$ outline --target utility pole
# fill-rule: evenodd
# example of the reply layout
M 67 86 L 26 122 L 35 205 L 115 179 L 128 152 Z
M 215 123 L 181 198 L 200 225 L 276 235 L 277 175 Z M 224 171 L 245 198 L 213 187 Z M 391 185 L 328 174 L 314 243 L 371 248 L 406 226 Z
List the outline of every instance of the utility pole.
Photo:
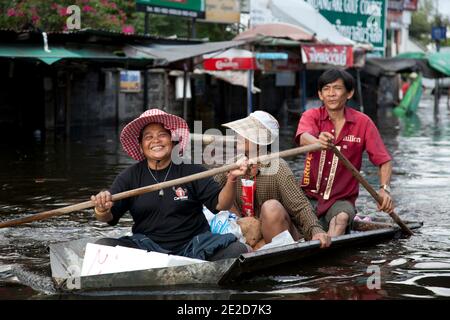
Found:
M 145 112 L 148 108 L 148 72 L 146 66 L 143 71 L 143 111 Z M 145 36 L 149 36 L 150 25 L 149 22 L 149 13 L 145 12 L 144 30 Z
M 439 78 L 436 78 L 435 81 L 435 86 L 434 109 L 434 113 L 437 114 L 439 113 L 439 101 L 440 97 L 439 90 Z M 439 52 L 440 50 L 440 40 L 436 39 L 438 40 L 435 40 L 436 48 L 436 52 Z
M 438 26 L 434 26 L 433 25 L 431 35 L 433 41 L 434 39 L 436 47 L 436 52 L 439 53 L 441 40 L 445 40 L 446 38 L 446 27 L 442 26 L 441 19 L 437 16 L 436 23 L 437 21 Z M 440 96 L 439 87 L 439 78 L 436 78 L 435 83 L 435 96 L 434 111 L 435 115 L 437 115 L 439 111 L 439 100 Z

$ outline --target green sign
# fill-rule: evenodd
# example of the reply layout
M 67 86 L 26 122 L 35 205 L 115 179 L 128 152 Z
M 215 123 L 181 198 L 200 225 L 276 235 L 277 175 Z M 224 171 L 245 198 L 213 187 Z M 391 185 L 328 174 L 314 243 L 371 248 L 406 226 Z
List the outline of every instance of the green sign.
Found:
M 182 16 L 192 18 L 205 18 L 205 0 L 136 0 L 136 5 L 137 11 L 141 11 L 154 14 L 173 15 L 178 16 Z
M 371 43 L 375 49 L 371 56 L 385 56 L 386 30 L 387 0 L 304 0 L 315 8 L 329 21 L 334 25 L 341 34 L 357 42 Z

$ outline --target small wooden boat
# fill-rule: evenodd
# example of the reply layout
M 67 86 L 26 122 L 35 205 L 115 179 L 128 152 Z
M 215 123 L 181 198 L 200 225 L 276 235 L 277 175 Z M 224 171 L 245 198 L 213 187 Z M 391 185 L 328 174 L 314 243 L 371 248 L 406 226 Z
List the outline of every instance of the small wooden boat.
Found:
M 83 291 L 98 290 L 120 290 L 124 289 L 157 287 L 173 285 L 213 284 L 222 286 L 232 284 L 255 275 L 259 272 L 272 267 L 283 265 L 317 254 L 326 254 L 344 248 L 354 247 L 356 245 L 377 243 L 402 236 L 401 231 L 396 225 L 387 223 L 355 221 L 354 228 L 358 230 L 349 234 L 333 238 L 331 247 L 327 249 L 320 249 L 320 244 L 318 240 L 313 241 L 299 242 L 244 254 L 237 258 L 217 261 L 170 267 L 86 276 L 79 276 L 83 260 L 86 243 L 95 241 L 95 239 L 85 239 L 50 245 L 50 257 L 52 276 L 57 291 L 68 291 L 79 290 Z M 405 222 L 411 230 L 422 227 L 422 223 L 416 222 Z

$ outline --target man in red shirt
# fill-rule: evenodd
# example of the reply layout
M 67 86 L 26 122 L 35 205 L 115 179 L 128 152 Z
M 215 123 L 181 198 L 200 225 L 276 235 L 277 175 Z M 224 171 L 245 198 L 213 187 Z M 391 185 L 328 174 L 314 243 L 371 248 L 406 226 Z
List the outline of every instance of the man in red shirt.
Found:
M 321 151 L 312 152 L 307 155 L 301 185 L 308 197 L 312 199 L 313 205 L 317 205 L 317 214 L 330 236 L 335 236 L 343 234 L 351 228 L 351 224 L 356 213 L 355 204 L 359 191 L 359 184 L 348 169 L 342 164 L 330 149 L 330 141 L 332 141 L 357 169 L 360 170 L 364 150 L 368 153 L 370 161 L 379 168 L 380 188 L 378 192 L 383 201 L 377 208 L 390 214 L 394 208 L 389 186 L 392 170 L 391 158 L 374 123 L 367 115 L 346 106 L 346 102 L 354 95 L 354 78 L 344 70 L 331 69 L 324 72 L 318 80 L 318 95 L 323 104 L 320 108 L 311 109 L 304 112 L 299 122 L 295 138 L 296 142 L 302 146 L 319 142 L 323 146 Z

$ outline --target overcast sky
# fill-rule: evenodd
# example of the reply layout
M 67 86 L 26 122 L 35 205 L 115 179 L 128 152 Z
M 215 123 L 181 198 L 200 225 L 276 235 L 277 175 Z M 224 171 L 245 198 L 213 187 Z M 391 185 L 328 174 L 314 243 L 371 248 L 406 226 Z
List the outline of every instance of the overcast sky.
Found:
M 437 0 L 439 3 L 439 10 L 443 15 L 449 17 L 450 19 L 450 0 Z

